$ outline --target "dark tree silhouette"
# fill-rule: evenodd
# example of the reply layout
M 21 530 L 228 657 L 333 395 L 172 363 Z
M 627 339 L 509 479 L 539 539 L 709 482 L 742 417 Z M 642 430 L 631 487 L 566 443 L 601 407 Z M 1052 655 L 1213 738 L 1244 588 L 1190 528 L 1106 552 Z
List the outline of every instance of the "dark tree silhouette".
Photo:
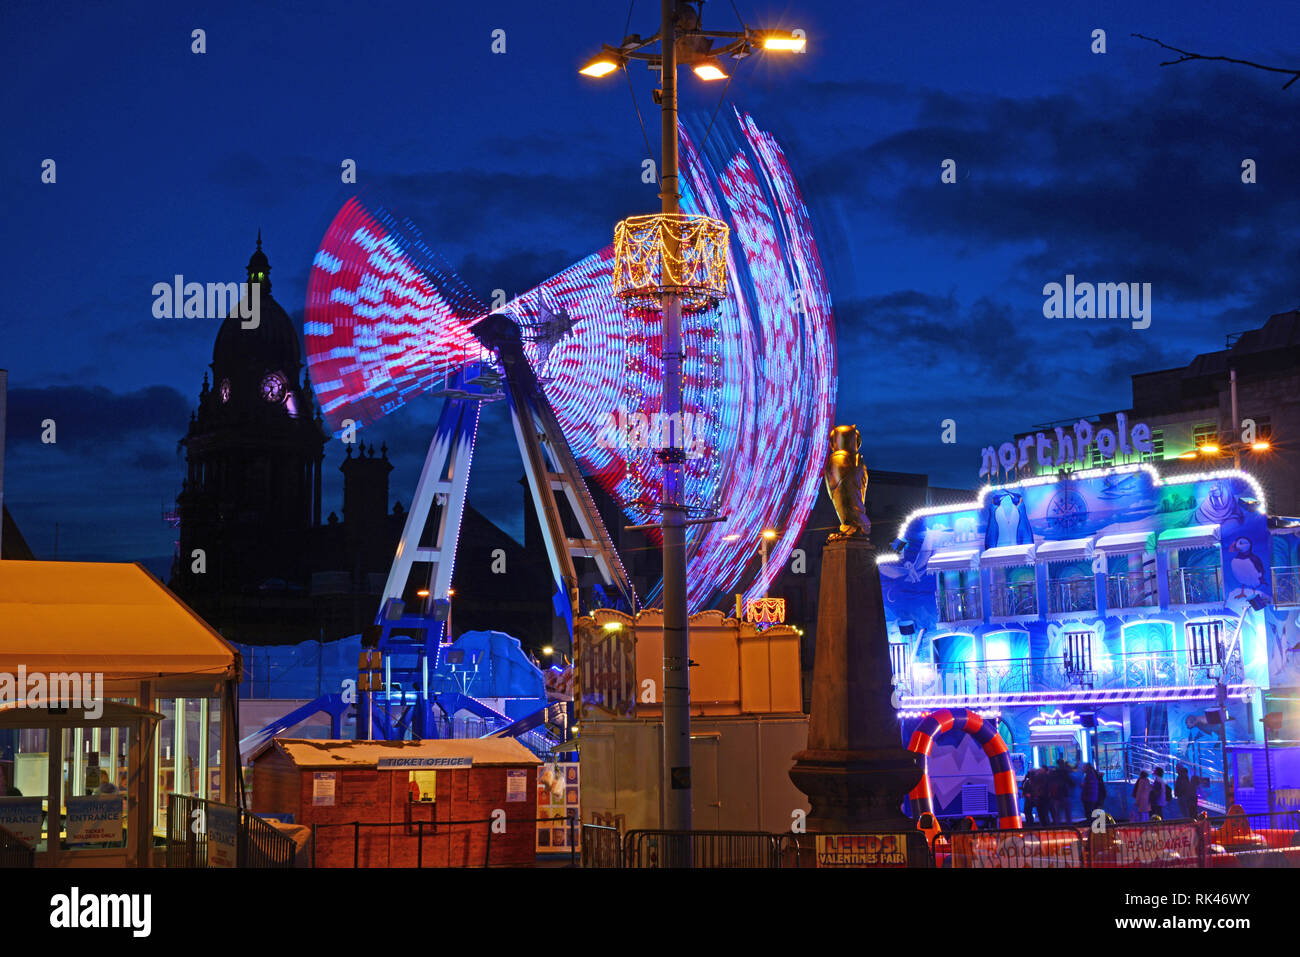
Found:
M 1264 65 L 1251 61 L 1223 56 L 1207 55 L 1196 53 L 1178 48 L 1165 43 L 1157 39 L 1134 32 L 1131 36 L 1154 43 L 1162 48 L 1180 54 L 1180 59 L 1161 62 L 1161 66 L 1173 65 L 1194 60 L 1218 61 L 1238 64 L 1265 71 L 1285 74 L 1291 77 L 1283 86 L 1284 91 L 1300 78 L 1300 69 L 1291 69 Z

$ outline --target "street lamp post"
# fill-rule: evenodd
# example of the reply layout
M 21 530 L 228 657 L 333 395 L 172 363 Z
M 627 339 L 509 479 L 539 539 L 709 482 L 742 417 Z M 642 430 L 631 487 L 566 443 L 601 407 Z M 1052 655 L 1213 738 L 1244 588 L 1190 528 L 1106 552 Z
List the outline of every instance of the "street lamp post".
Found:
M 690 831 L 692 815 L 690 767 L 689 621 L 686 588 L 685 514 L 682 509 L 683 451 L 670 441 L 661 452 L 663 463 L 663 498 L 662 509 L 664 658 L 663 663 L 664 762 L 663 797 L 666 829 Z M 676 0 L 661 0 L 663 49 L 661 112 L 662 157 L 660 183 L 661 212 L 670 217 L 680 212 L 677 112 Z M 662 298 L 663 411 L 669 424 L 680 421 L 682 397 L 681 368 L 681 296 L 667 291 Z M 676 231 L 668 231 L 669 242 L 675 245 Z M 671 256 L 677 252 L 671 247 L 665 252 Z
M 778 533 L 773 529 L 766 529 L 762 532 L 761 541 L 762 566 L 761 571 L 764 586 L 763 597 L 767 598 L 769 593 L 768 580 L 768 556 L 770 543 L 778 537 Z
M 659 172 L 663 247 L 662 283 L 658 298 L 662 319 L 662 414 L 673 430 L 682 420 L 682 337 L 683 285 L 669 279 L 669 264 L 681 261 L 678 113 L 677 66 L 684 60 L 702 80 L 725 79 L 720 57 L 745 57 L 759 49 L 802 53 L 805 44 L 801 34 L 777 30 L 706 31 L 701 28 L 699 11 L 686 0 L 662 0 L 660 33 L 647 39 L 631 34 L 617 47 L 607 47 L 579 71 L 585 75 L 600 78 L 625 67 L 629 60 L 642 60 L 661 69 L 660 91 L 662 156 Z M 668 830 L 690 831 L 692 814 L 690 742 L 689 641 L 686 538 L 687 521 L 684 481 L 685 452 L 680 436 L 673 434 L 659 454 L 662 463 L 663 663 L 663 823 Z M 658 54 L 646 50 L 657 41 L 661 45 Z M 713 48 L 713 38 L 725 41 L 720 48 Z

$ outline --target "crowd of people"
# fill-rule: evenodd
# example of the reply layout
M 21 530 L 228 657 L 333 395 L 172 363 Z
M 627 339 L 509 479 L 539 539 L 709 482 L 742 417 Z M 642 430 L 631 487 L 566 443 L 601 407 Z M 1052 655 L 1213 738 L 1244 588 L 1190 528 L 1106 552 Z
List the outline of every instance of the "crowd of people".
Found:
M 1107 785 L 1103 773 L 1087 761 L 1074 766 L 1061 757 L 1052 768 L 1036 768 L 1027 773 L 1021 784 L 1025 824 L 1064 824 L 1073 821 L 1074 798 L 1077 792 L 1085 821 L 1091 820 L 1096 810 L 1106 805 Z M 1199 790 L 1205 781 L 1190 775 L 1187 767 L 1179 766 L 1173 786 L 1166 781 L 1164 767 L 1156 767 L 1153 772 L 1141 771 L 1132 789 L 1130 819 L 1136 821 L 1195 818 L 1199 810 Z

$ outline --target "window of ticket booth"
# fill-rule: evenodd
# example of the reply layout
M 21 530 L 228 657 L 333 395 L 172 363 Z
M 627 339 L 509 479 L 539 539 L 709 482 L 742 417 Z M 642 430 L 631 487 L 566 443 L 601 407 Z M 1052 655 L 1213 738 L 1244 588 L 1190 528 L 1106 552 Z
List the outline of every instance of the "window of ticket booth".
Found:
M 66 850 L 106 850 L 126 847 L 126 802 L 130 732 L 128 727 L 75 727 L 62 730 L 62 764 L 60 805 L 61 813 L 61 849 Z
M 151 739 L 158 717 L 155 713 L 112 699 L 99 701 L 93 709 L 66 707 L 0 708 L 0 741 L 14 771 L 0 800 L 0 825 L 35 850 L 37 866 L 132 866 L 141 858 L 127 838 L 148 826 L 147 807 L 136 804 L 141 778 L 141 742 Z
M 0 795 L 0 825 L 39 851 L 46 851 L 48 838 L 49 744 L 49 732 L 44 728 L 10 729 L 2 732 L 13 743 L 6 745 L 6 783 L 4 795 Z
M 155 788 L 155 806 L 154 827 L 156 835 L 166 834 L 168 795 L 174 792 L 219 801 L 221 793 L 220 741 L 221 737 L 221 700 L 217 698 L 176 698 L 157 698 L 156 710 L 163 715 L 154 744 Z

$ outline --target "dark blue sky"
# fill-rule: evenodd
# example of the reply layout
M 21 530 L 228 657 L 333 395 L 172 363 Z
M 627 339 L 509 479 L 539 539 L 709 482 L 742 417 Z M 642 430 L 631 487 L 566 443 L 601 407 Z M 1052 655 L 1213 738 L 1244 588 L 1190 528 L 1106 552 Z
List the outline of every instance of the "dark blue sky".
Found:
M 159 516 L 183 476 L 178 450 L 217 329 L 215 321 L 153 319 L 151 286 L 178 273 L 198 282 L 240 280 L 259 225 L 273 266 L 274 296 L 300 321 L 309 263 L 326 224 L 354 188 L 340 184 L 339 163 L 352 157 L 367 197 L 408 215 L 485 300 L 496 287 L 515 295 L 609 241 L 617 218 L 656 207 L 655 188 L 639 181 L 645 147 L 625 81 L 582 79 L 575 68 L 600 46 L 623 35 L 625 3 L 358 4 L 353 2 L 81 5 L 9 1 L 0 14 L 4 64 L 3 239 L 9 301 L 0 315 L 0 366 L 11 370 L 7 502 L 37 553 L 49 557 L 58 521 L 61 557 L 165 559 L 173 536 Z M 836 308 L 841 382 L 837 418 L 862 426 L 871 467 L 929 472 L 939 484 L 975 484 L 980 447 L 1040 421 L 1127 406 L 1129 373 L 1175 365 L 1300 302 L 1296 271 L 1300 214 L 1300 84 L 1281 92 L 1282 77 L 1213 63 L 1158 67 L 1167 54 L 1128 35 L 1141 31 L 1189 49 L 1300 67 L 1300 20 L 1294 2 L 1010 2 L 736 3 L 749 22 L 806 30 L 808 54 L 741 64 L 728 96 L 781 139 L 814 213 Z M 1121 321 L 1044 319 L 1042 287 L 1069 274 L 1093 281 L 1152 283 L 1152 326 L 1140 331 Z M 470 499 L 507 526 L 518 525 L 514 442 L 499 411 L 488 417 Z M 395 450 L 394 497 L 408 501 L 435 408 L 418 403 L 371 432 Z M 684 78 L 684 109 L 711 112 L 721 90 Z M 728 3 L 706 3 L 705 25 L 727 30 L 737 22 Z M 639 0 L 630 29 L 652 34 L 659 5 Z M 644 115 L 654 123 L 648 73 L 632 72 Z M 332 444 L 326 462 L 336 510 L 341 446 Z M 940 444 L 940 420 L 957 420 L 958 444 Z M 39 443 L 43 418 L 58 422 L 57 445 Z M 1257 160 L 1259 183 L 1241 184 L 1242 159 Z M 958 183 L 939 183 L 944 158 L 957 160 Z M 207 54 L 190 53 L 192 29 L 207 30 Z M 1092 30 L 1107 31 L 1107 54 L 1090 53 Z M 41 184 L 41 161 L 57 160 L 57 183 Z M 492 30 L 506 30 L 506 54 L 491 53 Z

